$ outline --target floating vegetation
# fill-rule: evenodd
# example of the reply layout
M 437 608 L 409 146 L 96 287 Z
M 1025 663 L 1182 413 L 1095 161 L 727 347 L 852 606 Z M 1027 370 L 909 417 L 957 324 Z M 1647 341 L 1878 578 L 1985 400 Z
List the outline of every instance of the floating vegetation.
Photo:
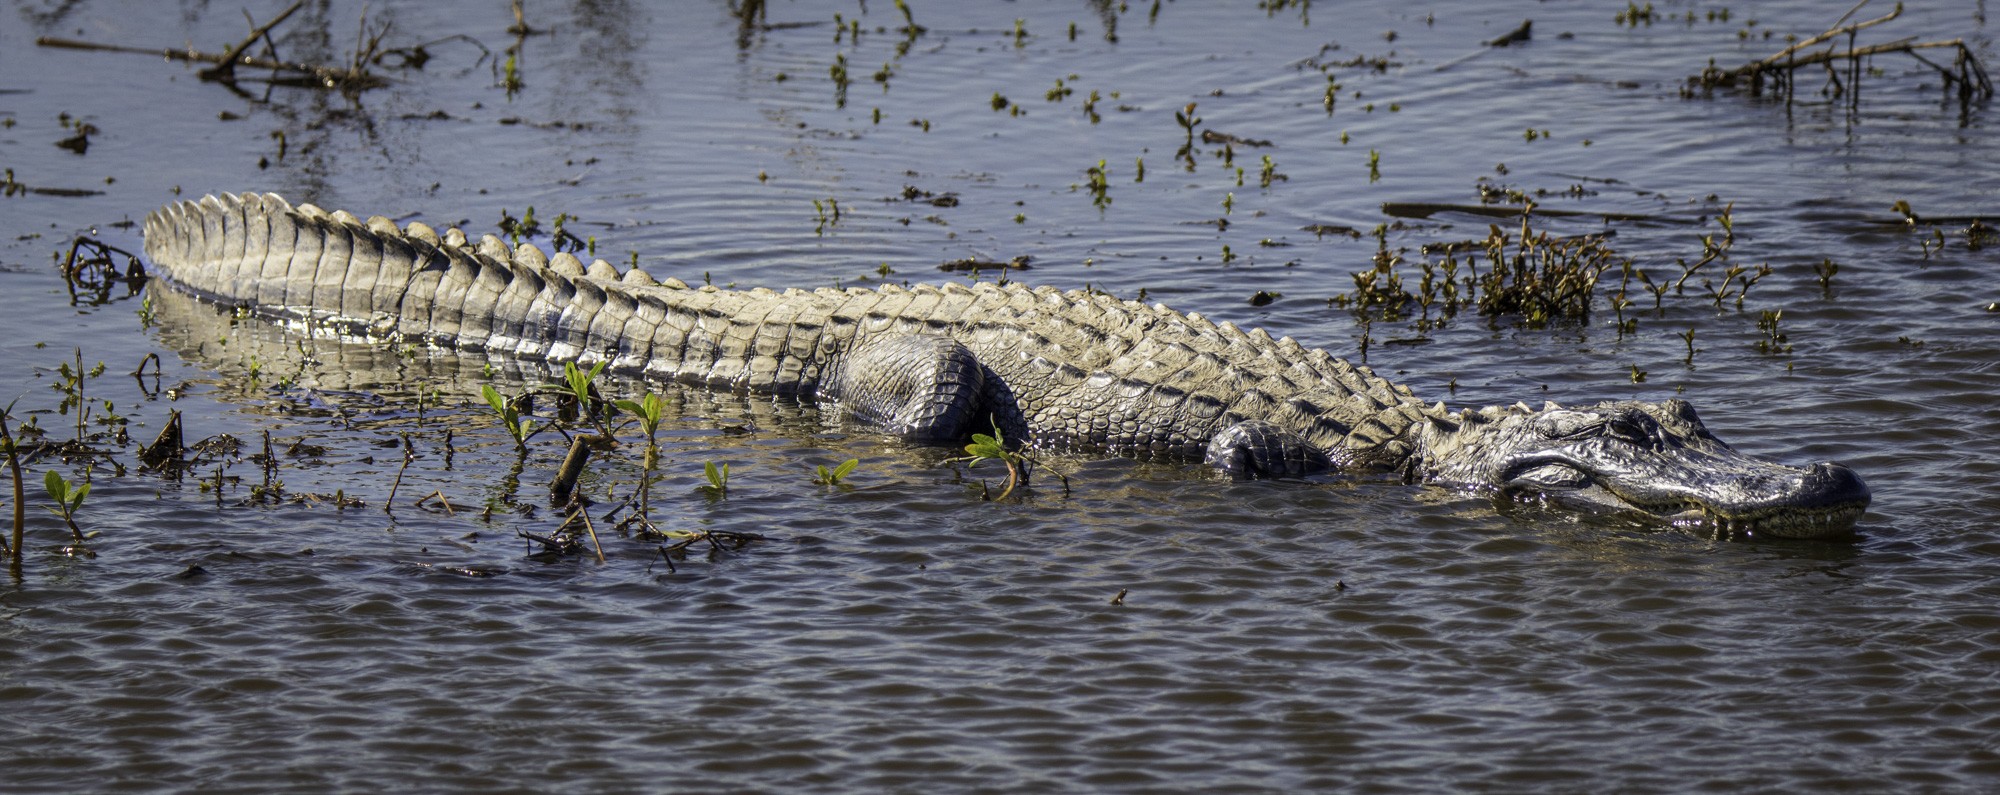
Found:
M 14 170 L 8 167 L 0 177 L 0 196 L 11 197 L 23 195 L 36 195 L 72 198 L 103 195 L 105 191 L 92 189 L 60 188 L 33 186 L 17 181 Z
M 846 107 L 847 90 L 851 81 L 848 71 L 844 54 L 836 54 L 835 63 L 829 67 L 830 76 L 835 87 L 835 107 L 840 108 Z
M 937 269 L 947 272 L 971 272 L 976 277 L 983 271 L 999 271 L 1001 275 L 1000 280 L 1005 283 L 1007 273 L 1011 271 L 1019 271 L 1032 269 L 1032 256 L 1022 255 L 1003 261 L 974 257 L 951 260 L 940 264 Z
M 1649 26 L 1656 20 L 1656 13 L 1652 3 L 1648 2 L 1642 7 L 1635 3 L 1628 2 L 1626 9 L 1617 12 L 1614 16 L 1615 23 L 1621 26 L 1637 27 L 1643 24 Z
M 66 113 L 59 115 L 59 121 L 63 129 L 72 133 L 69 137 L 57 141 L 55 145 L 79 155 L 86 155 L 90 142 L 90 136 L 99 133 L 100 129 L 93 124 L 70 116 Z
M 1093 205 L 1102 212 L 1113 202 L 1108 193 L 1108 176 L 1106 160 L 1100 159 L 1095 165 L 1086 169 L 1087 187 L 1091 195 Z
M 842 211 L 836 199 L 831 197 L 824 200 L 816 199 L 812 201 L 815 212 L 815 234 L 823 236 L 828 228 L 838 224 L 842 216 Z

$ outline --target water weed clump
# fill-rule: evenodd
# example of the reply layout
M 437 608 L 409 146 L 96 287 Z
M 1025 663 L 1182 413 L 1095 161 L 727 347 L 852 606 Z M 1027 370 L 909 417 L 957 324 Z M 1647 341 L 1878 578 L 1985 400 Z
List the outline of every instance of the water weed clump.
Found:
M 1416 262 L 1415 291 L 1403 273 L 1403 251 L 1388 248 L 1386 224 L 1375 228 L 1378 247 L 1372 268 L 1353 274 L 1355 290 L 1335 296 L 1330 303 L 1350 307 L 1374 320 L 1392 320 L 1407 316 L 1415 306 L 1427 321 L 1434 309 L 1446 318 L 1469 306 L 1486 316 L 1518 316 L 1528 328 L 1543 328 L 1559 321 L 1586 321 L 1598 282 L 1605 271 L 1630 262 L 1620 258 L 1604 236 L 1586 235 L 1560 238 L 1533 228 L 1527 215 L 1513 234 L 1493 224 L 1483 240 L 1438 245 L 1425 252 L 1442 255 L 1435 259 L 1426 256 Z

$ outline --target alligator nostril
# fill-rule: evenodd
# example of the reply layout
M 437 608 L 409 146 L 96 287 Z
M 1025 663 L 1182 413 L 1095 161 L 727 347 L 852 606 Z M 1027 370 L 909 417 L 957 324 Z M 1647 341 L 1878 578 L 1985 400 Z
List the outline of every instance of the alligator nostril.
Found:
M 1858 475 L 1846 466 L 1829 462 L 1819 462 L 1809 466 L 1801 484 L 1806 493 L 1817 495 L 1827 502 L 1837 502 L 1868 501 L 1871 496 L 1870 490 Z

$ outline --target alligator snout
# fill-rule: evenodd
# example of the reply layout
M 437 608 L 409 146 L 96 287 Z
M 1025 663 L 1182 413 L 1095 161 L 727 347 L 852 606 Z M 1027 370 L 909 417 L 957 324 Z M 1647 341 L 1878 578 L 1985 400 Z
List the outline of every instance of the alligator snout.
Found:
M 1796 480 L 1763 499 L 1732 500 L 1726 490 L 1716 503 L 1702 506 L 1703 519 L 1723 529 L 1792 538 L 1816 538 L 1836 536 L 1850 533 L 1873 499 L 1869 487 L 1853 470 L 1838 463 L 1818 462 L 1800 469 Z
M 1872 498 L 1872 493 L 1863 480 L 1850 468 L 1834 462 L 1819 462 L 1810 465 L 1801 480 L 1801 490 L 1803 494 L 1815 497 L 1815 503 L 1822 505 L 1835 505 L 1858 504 L 1865 508 Z

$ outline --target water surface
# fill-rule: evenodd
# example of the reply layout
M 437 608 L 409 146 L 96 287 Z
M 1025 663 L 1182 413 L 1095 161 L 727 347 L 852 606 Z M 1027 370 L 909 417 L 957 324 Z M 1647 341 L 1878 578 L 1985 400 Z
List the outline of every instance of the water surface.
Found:
M 13 2 L 0 33 L 0 160 L 20 185 L 101 192 L 0 197 L 0 394 L 57 442 L 77 435 L 52 385 L 80 349 L 94 417 L 122 416 L 132 441 L 98 440 L 107 457 L 31 461 L 28 554 L 0 585 L 0 750 L 8 792 L 179 790 L 782 791 L 1987 791 L 2000 776 L 2000 564 L 1996 251 L 1969 245 L 1964 224 L 1898 226 L 1896 200 L 1932 216 L 1992 213 L 2000 203 L 2000 148 L 1989 103 L 1950 101 L 1929 68 L 1899 55 L 1874 60 L 1857 103 L 1830 100 L 1808 79 L 1796 100 L 1681 93 L 1688 74 L 1757 59 L 1833 24 L 1845 3 L 1660 4 L 1650 24 L 1584 5 L 1160 3 L 912 3 L 915 37 L 891 3 L 771 3 L 766 27 L 744 30 L 724 4 L 528 3 L 534 34 L 515 41 L 505 8 L 371 2 L 386 47 L 425 46 L 432 59 L 366 95 L 203 83 L 188 66 L 154 57 L 36 48 L 34 36 L 216 51 L 245 34 L 239 8 L 207 3 Z M 565 446 L 545 434 L 522 457 L 476 395 L 485 382 L 515 393 L 548 374 L 441 351 L 309 339 L 154 290 L 71 297 L 50 256 L 79 234 L 138 251 L 136 220 L 161 203 L 220 190 L 274 191 L 297 201 L 484 233 L 528 209 L 596 242 L 598 256 L 694 282 L 781 288 L 974 278 L 939 263 L 1031 257 L 1022 281 L 1146 298 L 1327 347 L 1454 406 L 1684 396 L 1739 450 L 1788 461 L 1841 460 L 1863 474 L 1877 495 L 1855 538 L 1831 543 L 1725 539 L 1368 478 L 1236 483 L 1180 463 L 1058 458 L 1018 501 L 983 503 L 979 483 L 997 478 L 801 405 L 673 389 L 653 507 L 665 526 L 764 534 L 766 542 L 665 564 L 655 542 L 604 532 L 605 555 L 549 555 L 516 535 L 556 529 L 545 488 Z M 1533 330 L 1512 318 L 1369 322 L 1333 304 L 1378 251 L 1485 237 L 1491 219 L 1459 213 L 1392 219 L 1383 202 L 1478 203 L 1480 185 L 1542 194 L 1543 207 L 1652 216 L 1646 221 L 1538 220 L 1552 234 L 1600 233 L 1654 278 L 1677 276 L 1730 212 L 1735 263 L 1773 267 L 1741 301 L 1633 290 L 1637 327 L 1621 334 L 1606 286 L 1589 321 Z M 362 4 L 313 1 L 278 30 L 285 57 L 322 63 L 349 57 Z M 138 471 L 135 451 L 178 409 L 193 440 L 227 434 L 244 444 L 178 479 Z M 1995 60 L 1985 3 L 1914 4 L 1879 37 L 1958 38 Z M 93 483 L 79 518 L 95 557 L 65 555 L 68 532 L 35 487 L 48 469 Z M 623 450 L 596 459 L 581 486 L 607 512 L 641 476 L 636 430 Z M 1188 103 L 1206 129 L 1272 146 L 1199 144 L 1180 161 Z M 268 431 L 285 500 L 259 500 Z M 703 462 L 731 464 L 727 498 L 701 493 Z M 813 466 L 861 459 L 843 487 L 814 485 Z M 65 115 L 97 127 L 82 155 L 62 148 Z M 1315 235 L 1307 225 L 1379 226 L 1384 236 Z M 1763 313 L 1781 311 L 1787 351 L 1771 352 Z M 1531 43 L 1488 49 L 1526 16 Z M 162 358 L 158 378 L 123 376 L 150 353 Z

